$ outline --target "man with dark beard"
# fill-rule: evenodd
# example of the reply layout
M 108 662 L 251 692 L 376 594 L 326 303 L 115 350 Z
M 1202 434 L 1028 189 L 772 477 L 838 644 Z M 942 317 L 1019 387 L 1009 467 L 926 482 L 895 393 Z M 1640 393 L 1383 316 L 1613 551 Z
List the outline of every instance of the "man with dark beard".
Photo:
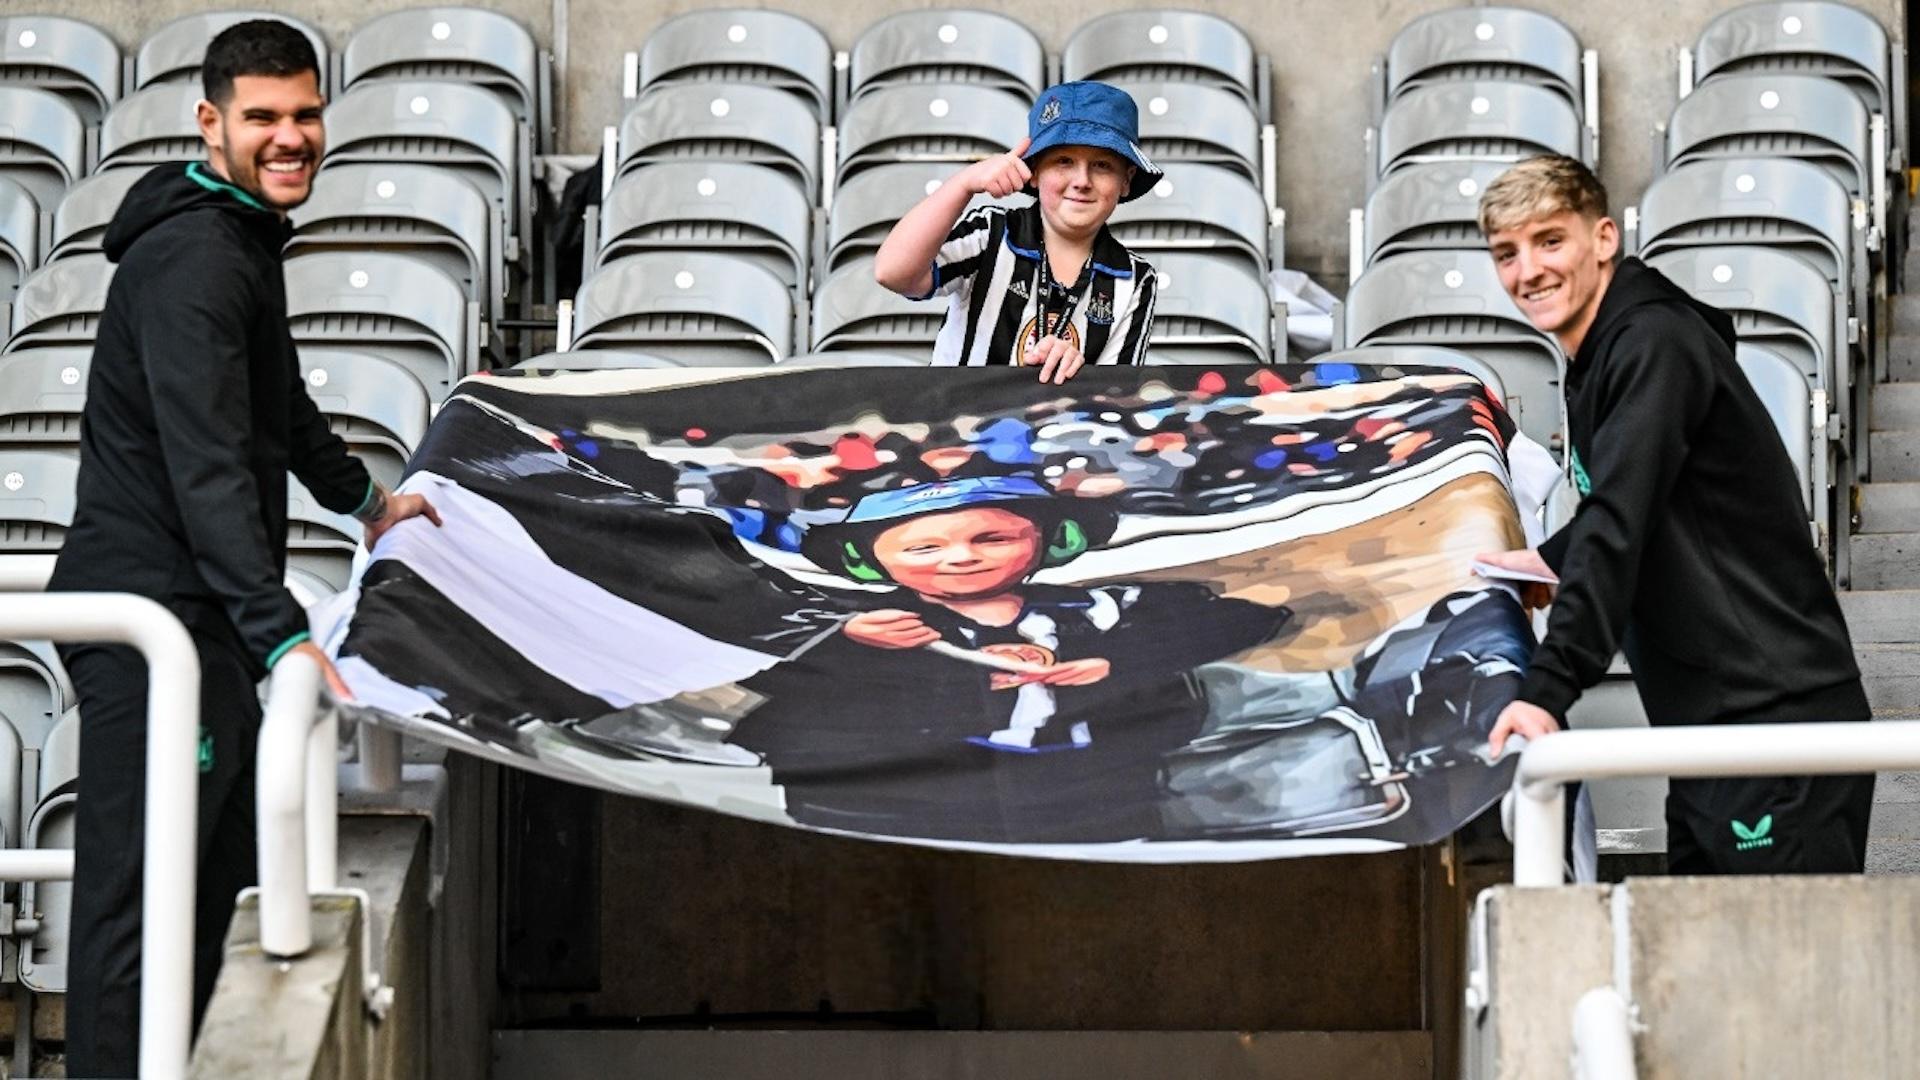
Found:
M 280 254 L 288 234 L 285 212 L 306 200 L 324 145 L 317 59 L 308 39 L 287 24 L 259 19 L 232 26 L 208 45 L 197 119 L 209 152 L 207 161 L 155 168 L 130 191 L 107 232 L 106 252 L 118 264 L 96 340 L 83 419 L 76 514 L 49 586 L 54 591 L 125 591 L 152 598 L 180 618 L 193 637 L 202 669 L 194 1015 L 197 1022 L 210 997 L 236 892 L 256 880 L 253 755 L 261 717 L 255 686 L 282 657 L 299 651 L 319 662 L 335 695 L 348 696 L 332 666 L 308 638 L 306 614 L 284 584 L 289 468 L 326 507 L 362 520 L 368 544 L 401 520 L 435 513 L 420 496 L 388 495 L 350 455 L 306 394 L 288 328 Z M 89 645 L 61 649 L 82 710 L 67 1018 L 68 1076 L 132 1076 L 137 1069 L 147 671 L 130 647 Z

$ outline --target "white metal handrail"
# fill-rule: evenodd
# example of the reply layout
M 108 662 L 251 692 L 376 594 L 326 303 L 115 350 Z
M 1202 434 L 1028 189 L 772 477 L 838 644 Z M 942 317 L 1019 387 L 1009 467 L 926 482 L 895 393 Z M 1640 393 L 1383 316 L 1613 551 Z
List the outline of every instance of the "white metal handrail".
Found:
M 161 1080 L 186 1077 L 189 1050 L 193 981 L 200 665 L 192 640 L 178 618 L 150 599 L 122 593 L 19 594 L 44 588 L 52 559 L 0 558 L 0 591 L 14 592 L 0 603 L 0 638 L 48 640 L 67 643 L 106 642 L 129 645 L 140 651 L 149 671 L 142 920 L 139 1070 L 142 1077 Z M 71 880 L 72 852 L 0 851 L 0 880 Z
M 311 949 L 310 895 L 335 888 L 337 874 L 336 775 L 337 713 L 331 708 L 319 708 L 320 667 L 310 656 L 291 651 L 275 665 L 259 738 L 257 762 L 257 814 L 261 947 L 271 957 L 297 957 Z
M 1564 786 L 1572 781 L 1632 777 L 1716 777 L 1866 773 L 1920 768 L 1920 721 L 1688 726 L 1559 732 L 1537 740 L 1525 747 L 1514 781 L 1514 884 L 1519 887 L 1548 887 L 1563 884 L 1562 850 L 1565 842 Z

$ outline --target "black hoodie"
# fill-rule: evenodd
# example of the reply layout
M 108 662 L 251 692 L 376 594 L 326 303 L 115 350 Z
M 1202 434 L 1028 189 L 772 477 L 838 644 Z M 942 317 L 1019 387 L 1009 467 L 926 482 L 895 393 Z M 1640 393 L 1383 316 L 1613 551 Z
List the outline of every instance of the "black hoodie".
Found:
M 1765 408 L 1735 360 L 1733 325 L 1725 313 L 1694 300 L 1660 273 L 1629 257 L 1618 265 L 1591 327 L 1570 366 L 1566 383 L 1574 475 L 1584 497 L 1573 520 L 1541 545 L 1541 554 L 1562 578 L 1544 639 L 1518 696 L 1562 718 L 1582 690 L 1600 680 L 1618 646 L 1625 651 L 1653 725 L 1867 719 L 1870 714 L 1839 604 L 1811 539 L 1799 481 Z
M 291 469 L 325 507 L 345 514 L 359 510 L 373 489 L 368 473 L 346 450 L 305 392 L 287 320 L 280 252 L 289 232 L 284 220 L 200 163 L 156 167 L 130 190 L 104 238 L 107 257 L 118 264 L 95 342 L 83 413 L 77 511 L 49 586 L 57 591 L 124 590 L 160 601 L 197 632 L 231 644 L 250 659 L 257 677 L 308 630 L 304 611 L 283 583 L 287 534 L 287 472 Z

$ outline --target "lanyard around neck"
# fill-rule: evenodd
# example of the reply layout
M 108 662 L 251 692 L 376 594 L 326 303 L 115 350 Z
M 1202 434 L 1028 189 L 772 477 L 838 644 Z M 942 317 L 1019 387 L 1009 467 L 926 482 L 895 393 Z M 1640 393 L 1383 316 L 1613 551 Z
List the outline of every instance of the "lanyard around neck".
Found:
M 1092 259 L 1091 252 L 1073 284 L 1062 290 L 1053 275 L 1043 233 L 1037 247 L 1038 264 L 1034 286 L 1037 317 L 1036 326 L 1040 336 L 1046 337 L 1051 329 L 1063 333 L 1069 320 L 1090 291 L 1093 276 L 1091 272 Z M 1053 316 L 1056 293 L 1064 292 L 1065 297 L 1057 323 Z

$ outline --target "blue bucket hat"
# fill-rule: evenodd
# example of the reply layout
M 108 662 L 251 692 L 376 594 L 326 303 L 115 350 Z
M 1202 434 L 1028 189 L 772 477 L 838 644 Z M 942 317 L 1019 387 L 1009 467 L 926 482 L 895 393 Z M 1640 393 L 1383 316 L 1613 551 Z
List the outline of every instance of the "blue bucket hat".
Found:
M 1029 113 L 1029 147 L 1025 159 L 1030 163 L 1041 154 L 1060 145 L 1092 146 L 1108 150 L 1135 165 L 1136 171 L 1129 189 L 1119 200 L 1128 202 L 1149 192 L 1163 175 L 1138 145 L 1138 108 L 1131 96 L 1116 87 L 1096 81 L 1078 81 L 1054 85 L 1043 91 Z

